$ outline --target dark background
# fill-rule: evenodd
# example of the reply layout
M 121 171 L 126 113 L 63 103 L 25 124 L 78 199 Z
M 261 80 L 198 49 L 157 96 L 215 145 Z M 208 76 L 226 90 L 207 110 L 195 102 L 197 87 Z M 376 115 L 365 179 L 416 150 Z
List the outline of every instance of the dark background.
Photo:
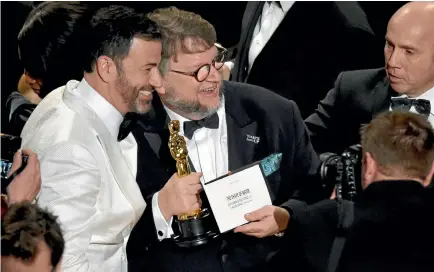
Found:
M 167 1 L 161 2 L 157 1 L 119 2 L 104 2 L 84 2 L 92 8 L 96 8 L 112 4 L 120 4 L 134 7 L 141 11 L 146 13 L 158 8 L 172 6 L 197 13 L 214 25 L 220 43 L 227 47 L 233 46 L 238 43 L 241 27 L 241 22 L 245 6 L 247 2 L 241 1 L 202 1 L 198 2 L 180 1 Z M 23 2 L 17 1 L 15 2 L 1 2 L 1 105 L 3 109 L 6 99 L 11 92 L 16 90 L 17 84 L 23 70 L 19 62 L 16 39 L 20 29 L 33 5 L 37 5 L 41 1 L 35 1 Z M 388 21 L 394 12 L 407 2 L 385 1 L 383 2 L 360 2 L 360 4 L 365 11 L 372 28 L 380 41 L 383 41 L 385 34 Z M 2 109 L 1 120 L 1 131 L 4 131 L 4 124 L 7 124 L 7 115 Z

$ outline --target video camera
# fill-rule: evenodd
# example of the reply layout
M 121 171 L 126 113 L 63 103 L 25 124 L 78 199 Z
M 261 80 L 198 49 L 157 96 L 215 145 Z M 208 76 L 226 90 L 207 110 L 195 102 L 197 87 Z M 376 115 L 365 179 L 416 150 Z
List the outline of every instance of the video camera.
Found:
M 337 199 L 343 199 L 352 201 L 356 201 L 357 197 L 362 191 L 361 178 L 362 156 L 362 146 L 358 144 L 349 147 L 340 155 L 332 153 L 324 153 L 320 155 L 321 164 L 320 169 L 320 175 L 322 180 L 327 184 L 336 184 L 336 195 Z
M 28 156 L 23 155 L 21 167 L 16 171 L 15 171 L 11 177 L 7 178 L 12 166 L 13 162 L 14 154 L 20 149 L 21 145 L 21 138 L 19 137 L 9 135 L 5 134 L 0 134 L 1 138 L 1 192 L 5 194 L 6 188 L 9 184 L 15 177 L 17 175 L 26 167 Z

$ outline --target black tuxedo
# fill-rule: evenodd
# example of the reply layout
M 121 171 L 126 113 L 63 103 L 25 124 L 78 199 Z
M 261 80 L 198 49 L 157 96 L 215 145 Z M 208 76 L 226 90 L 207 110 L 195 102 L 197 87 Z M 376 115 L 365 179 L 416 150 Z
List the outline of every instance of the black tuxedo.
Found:
M 297 211 L 305 207 L 305 201 L 310 203 L 327 197 L 321 191 L 322 186 L 316 178 L 319 160 L 310 143 L 308 133 L 295 103 L 285 99 L 263 88 L 242 83 L 224 82 L 226 119 L 228 135 L 228 146 L 229 170 L 234 170 L 264 158 L 272 153 L 279 152 L 283 153 L 280 170 L 267 178 L 273 204 L 287 208 L 292 214 L 292 221 L 297 219 Z M 279 248 L 280 239 L 276 237 L 257 239 L 241 234 L 228 233 L 215 240 L 211 244 L 191 249 L 177 249 L 169 238 L 158 243 L 152 212 L 151 201 L 153 194 L 160 190 L 175 171 L 175 162 L 171 156 L 167 145 L 169 134 L 167 126 L 168 118 L 159 98 L 154 96 L 154 112 L 145 120 L 141 120 L 134 133 L 139 145 L 139 161 L 137 181 L 148 206 L 139 222 L 132 231 L 127 248 L 127 254 L 129 261 L 129 271 L 143 271 L 147 269 L 151 271 L 239 271 L 264 262 L 268 256 Z M 248 135 L 260 137 L 258 143 L 245 140 Z
M 387 79 L 385 69 L 373 69 L 344 72 L 339 75 L 335 83 L 334 88 L 330 90 L 326 97 L 320 102 L 315 112 L 305 120 L 305 122 L 310 132 L 311 140 L 315 150 L 319 153 L 328 152 L 340 153 L 346 148 L 351 145 L 360 143 L 360 130 L 362 125 L 368 123 L 377 115 L 382 112 L 389 110 L 390 102 L 390 98 L 397 95 L 390 86 Z
M 338 74 L 342 71 L 377 67 L 383 64 L 382 47 L 376 40 L 365 14 L 357 2 L 297 2 L 291 7 L 281 23 L 256 59 L 249 74 L 248 71 L 248 56 L 254 30 L 262 11 L 264 1 L 258 2 L 251 1 L 247 4 L 242 23 L 241 35 L 236 54 L 235 64 L 231 74 L 231 81 L 244 82 L 264 87 L 296 102 L 304 119 L 313 112 L 318 102 L 331 87 Z
M 25 124 L 33 111 L 37 105 L 32 103 L 24 97 L 21 93 L 17 92 L 12 92 L 8 98 L 6 104 L 6 111 L 9 116 L 8 128 L 3 132 L 16 136 L 20 136 L 22 130 Z
M 400 180 L 394 181 L 388 180 L 373 183 L 367 187 L 354 207 L 354 221 L 346 236 L 346 242 L 344 246 L 337 271 L 434 271 L 434 261 L 432 257 L 434 253 L 434 222 L 432 200 L 432 194 L 419 183 L 415 181 Z M 306 212 L 306 216 L 301 221 L 289 223 L 286 247 L 270 261 L 268 269 L 272 271 L 274 267 L 287 265 L 287 258 L 291 255 L 294 259 L 291 271 L 301 271 L 306 272 L 327 271 L 327 263 L 337 231 L 338 214 L 336 201 L 330 200 L 325 200 L 309 206 Z

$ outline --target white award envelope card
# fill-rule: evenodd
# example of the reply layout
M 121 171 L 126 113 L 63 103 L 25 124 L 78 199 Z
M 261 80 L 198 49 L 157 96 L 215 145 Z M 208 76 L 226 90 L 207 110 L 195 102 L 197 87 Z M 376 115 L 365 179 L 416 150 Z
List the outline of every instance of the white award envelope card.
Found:
M 218 226 L 221 233 L 228 231 L 248 222 L 244 217 L 245 214 L 254 211 L 272 203 L 263 173 L 259 163 L 245 169 L 209 182 L 205 184 L 204 189 L 208 198 L 210 205 Z

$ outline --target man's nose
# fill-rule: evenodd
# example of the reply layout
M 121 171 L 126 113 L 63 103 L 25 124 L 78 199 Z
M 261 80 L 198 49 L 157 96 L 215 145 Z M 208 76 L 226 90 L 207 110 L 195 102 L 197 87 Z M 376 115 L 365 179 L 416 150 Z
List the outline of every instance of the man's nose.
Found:
M 207 78 L 207 81 L 220 81 L 221 75 L 221 73 L 213 66 L 215 65 L 211 65 L 211 69 L 209 74 Z

